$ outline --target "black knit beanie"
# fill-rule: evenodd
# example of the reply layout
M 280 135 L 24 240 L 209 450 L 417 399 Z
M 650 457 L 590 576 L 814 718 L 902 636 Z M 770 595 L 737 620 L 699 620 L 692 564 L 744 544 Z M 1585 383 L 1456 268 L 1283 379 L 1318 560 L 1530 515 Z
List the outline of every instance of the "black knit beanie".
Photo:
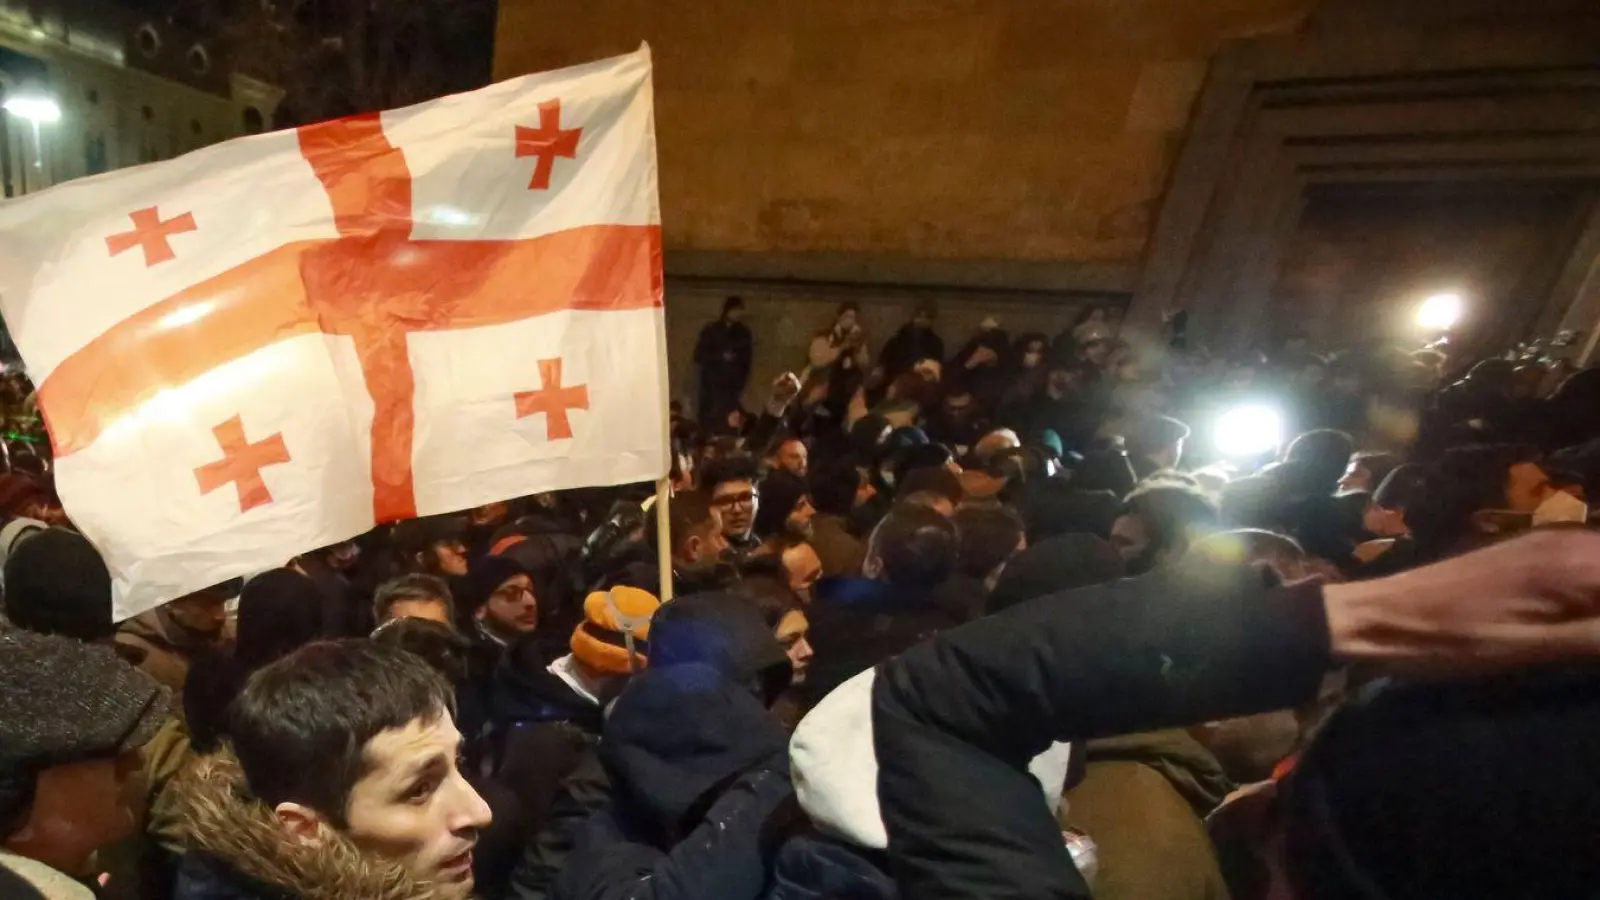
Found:
M 145 746 L 166 721 L 170 702 L 168 691 L 148 676 L 124 662 L 108 648 L 13 628 L 0 631 L 0 783 L 31 785 L 31 774 L 56 765 L 116 755 Z M 0 790 L 0 822 L 8 822 L 19 812 L 15 804 L 27 802 L 26 792 Z
M 323 596 L 310 578 L 291 569 L 281 568 L 265 572 L 249 580 L 240 594 L 235 659 L 246 673 L 255 671 L 323 636 Z
M 757 537 L 765 539 L 781 535 L 788 518 L 808 491 L 808 486 L 805 480 L 785 471 L 773 471 L 759 484 L 760 500 L 753 526 Z
M 32 535 L 18 545 L 4 564 L 5 616 L 16 626 L 44 634 L 57 634 L 89 642 L 109 637 L 117 629 L 112 617 L 111 578 L 102 558 L 86 538 L 76 532 L 61 528 L 51 528 Z

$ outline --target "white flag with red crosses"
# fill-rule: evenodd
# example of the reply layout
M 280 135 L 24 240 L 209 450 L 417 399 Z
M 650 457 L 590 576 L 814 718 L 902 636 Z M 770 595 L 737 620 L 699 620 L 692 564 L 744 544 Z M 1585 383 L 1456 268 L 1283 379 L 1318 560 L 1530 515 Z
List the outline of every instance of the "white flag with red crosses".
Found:
M 510 81 L 412 107 L 236 140 L 165 162 L 68 183 L 0 205 L 0 310 L 28 366 L 55 449 L 57 485 L 68 512 L 106 557 L 119 620 L 195 590 L 358 535 L 377 525 L 548 490 L 656 479 L 668 470 L 661 252 L 650 55 L 645 47 L 632 55 Z

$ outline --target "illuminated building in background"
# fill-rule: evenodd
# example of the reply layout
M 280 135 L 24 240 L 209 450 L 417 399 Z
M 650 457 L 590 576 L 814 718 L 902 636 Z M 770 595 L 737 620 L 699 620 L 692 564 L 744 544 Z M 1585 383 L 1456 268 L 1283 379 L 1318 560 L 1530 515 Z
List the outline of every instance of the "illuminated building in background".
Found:
M 275 87 L 230 71 L 227 55 L 203 39 L 105 2 L 0 0 L 0 143 L 0 188 L 7 197 L 35 191 L 69 179 L 167 158 L 243 134 L 265 130 L 282 95 Z

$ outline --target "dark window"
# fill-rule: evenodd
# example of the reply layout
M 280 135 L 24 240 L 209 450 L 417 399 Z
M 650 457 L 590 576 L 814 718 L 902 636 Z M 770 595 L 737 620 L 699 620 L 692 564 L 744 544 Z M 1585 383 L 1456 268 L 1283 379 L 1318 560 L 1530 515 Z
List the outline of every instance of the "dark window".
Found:
M 85 146 L 85 167 L 87 175 L 96 175 L 109 170 L 105 137 L 97 134 L 89 139 Z

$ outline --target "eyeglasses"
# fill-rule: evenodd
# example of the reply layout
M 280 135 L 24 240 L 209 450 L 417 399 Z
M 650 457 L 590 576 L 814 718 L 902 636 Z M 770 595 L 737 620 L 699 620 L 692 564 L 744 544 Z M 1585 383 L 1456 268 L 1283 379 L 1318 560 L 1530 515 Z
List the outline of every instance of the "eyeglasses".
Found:
M 713 505 L 725 508 L 730 508 L 738 506 L 751 506 L 760 498 L 757 491 L 752 490 L 739 493 L 724 495 L 713 500 Z
M 519 585 L 508 585 L 495 590 L 492 596 L 502 600 L 520 600 L 525 597 L 531 598 L 535 595 L 531 587 Z

